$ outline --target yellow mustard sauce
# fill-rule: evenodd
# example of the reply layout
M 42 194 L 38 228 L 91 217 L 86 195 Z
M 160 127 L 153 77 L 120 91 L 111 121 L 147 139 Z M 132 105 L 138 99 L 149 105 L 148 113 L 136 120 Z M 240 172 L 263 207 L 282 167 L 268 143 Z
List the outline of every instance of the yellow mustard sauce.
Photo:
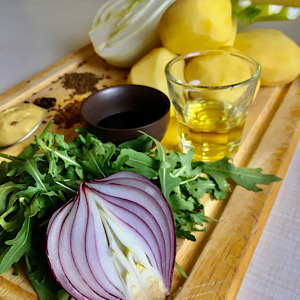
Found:
M 27 103 L 24 103 L 11 107 L 1 112 L 0 113 L 0 147 L 3 147 L 11 145 L 22 139 L 32 132 L 40 123 L 44 117 L 46 110 L 36 105 Z

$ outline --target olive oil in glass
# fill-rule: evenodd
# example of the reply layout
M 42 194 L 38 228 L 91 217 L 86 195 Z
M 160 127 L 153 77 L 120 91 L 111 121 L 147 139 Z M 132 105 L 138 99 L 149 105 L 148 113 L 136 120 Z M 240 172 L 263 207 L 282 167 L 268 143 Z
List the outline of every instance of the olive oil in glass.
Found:
M 215 101 L 198 101 L 187 103 L 185 109 L 185 120 L 182 116 L 177 118 L 177 129 L 180 147 L 186 152 L 193 147 L 194 151 L 194 157 L 196 160 L 207 161 L 214 161 L 233 154 L 237 151 L 241 138 L 245 122 L 245 115 L 236 111 L 237 109 L 232 105 Z

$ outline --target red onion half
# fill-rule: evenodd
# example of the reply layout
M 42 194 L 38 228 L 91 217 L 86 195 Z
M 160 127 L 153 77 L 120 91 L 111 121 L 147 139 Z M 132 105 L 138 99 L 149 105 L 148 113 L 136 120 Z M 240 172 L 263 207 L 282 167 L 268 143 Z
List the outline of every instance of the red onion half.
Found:
M 56 279 L 71 296 L 78 299 L 165 299 L 169 293 L 172 279 L 175 260 L 176 246 L 175 230 L 173 216 L 170 208 L 159 188 L 142 175 L 124 170 L 106 178 L 81 185 L 76 196 L 64 206 L 54 213 L 49 223 L 47 231 L 47 253 L 49 264 Z

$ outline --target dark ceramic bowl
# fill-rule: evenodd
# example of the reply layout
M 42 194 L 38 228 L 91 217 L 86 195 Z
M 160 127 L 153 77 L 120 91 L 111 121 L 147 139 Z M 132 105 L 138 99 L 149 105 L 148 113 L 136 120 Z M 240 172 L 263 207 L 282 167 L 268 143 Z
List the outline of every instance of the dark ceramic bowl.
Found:
M 128 85 L 115 86 L 103 89 L 93 94 L 84 100 L 81 105 L 81 117 L 88 131 L 94 134 L 103 142 L 112 142 L 117 145 L 123 142 L 137 138 L 140 134 L 139 130 L 148 134 L 160 141 L 165 135 L 169 121 L 170 102 L 167 96 L 158 90 L 146 86 L 138 85 Z

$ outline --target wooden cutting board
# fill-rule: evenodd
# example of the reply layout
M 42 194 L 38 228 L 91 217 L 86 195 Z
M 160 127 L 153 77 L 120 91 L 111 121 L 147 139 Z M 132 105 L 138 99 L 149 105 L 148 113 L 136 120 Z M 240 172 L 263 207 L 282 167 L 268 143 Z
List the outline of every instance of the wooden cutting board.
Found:
M 234 299 L 236 296 L 277 194 L 280 187 L 280 182 L 266 186 L 262 186 L 263 191 L 258 193 L 251 192 L 239 187 L 234 188 L 230 196 L 224 201 L 217 201 L 205 196 L 202 200 L 208 216 L 219 219 L 220 223 L 211 223 L 205 232 L 200 232 L 196 234 L 197 241 L 178 240 L 177 255 L 176 260 L 189 276 L 186 280 L 175 270 L 169 299 L 183 300 L 188 299 Z M 262 168 L 264 173 L 275 174 L 283 179 L 300 136 L 300 77 L 290 84 L 276 87 L 261 88 L 255 100 L 252 104 L 247 119 L 240 149 L 233 158 L 236 166 L 243 167 Z M 90 44 L 4 93 L 0 97 L 0 111 L 15 104 L 27 101 L 31 102 L 43 97 L 56 98 L 56 107 L 48 110 L 45 121 L 34 134 L 39 135 L 48 122 L 53 119 L 60 120 L 67 107 L 73 107 L 73 117 L 67 122 L 66 118 L 51 127 L 52 132 L 64 134 L 69 142 L 76 136 L 74 129 L 83 125 L 78 122 L 74 123 L 79 114 L 78 106 L 82 100 L 92 93 L 92 89 L 83 93 L 79 92 L 75 89 L 67 88 L 64 83 L 69 74 L 78 73 L 90 73 L 97 77 L 96 89 L 100 89 L 110 86 L 126 83 L 128 71 L 115 68 L 109 65 L 96 55 Z M 0 299 L 7 300 L 38 299 L 31 285 L 26 276 L 26 272 L 21 268 L 18 276 L 13 276 L 11 269 L 0 276 Z M 174 121 L 171 119 L 167 133 L 161 144 L 166 148 L 179 151 Z M 34 137 L 32 136 L 21 143 L 2 151 L 12 155 L 18 155 Z

